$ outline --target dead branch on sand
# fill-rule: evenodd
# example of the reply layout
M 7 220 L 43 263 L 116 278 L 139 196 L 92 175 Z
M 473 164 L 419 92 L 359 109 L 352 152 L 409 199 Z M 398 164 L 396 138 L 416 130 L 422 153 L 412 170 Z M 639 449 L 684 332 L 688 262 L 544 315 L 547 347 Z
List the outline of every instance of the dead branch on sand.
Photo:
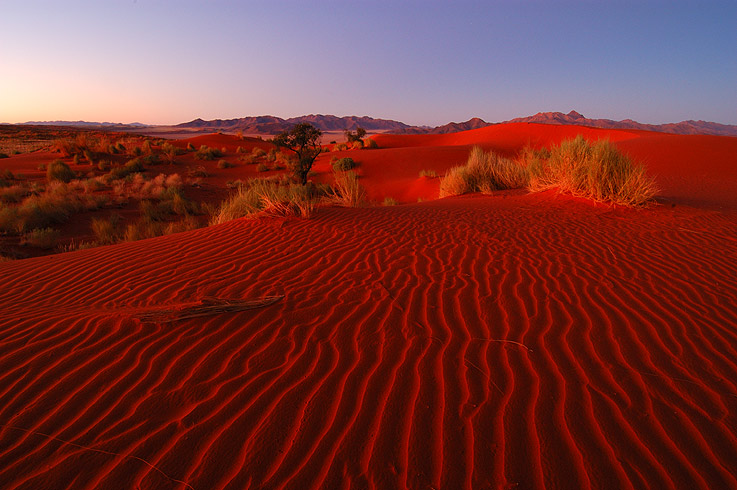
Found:
M 264 307 L 271 305 L 284 298 L 283 294 L 275 296 L 268 296 L 253 300 L 247 300 L 225 299 L 210 297 L 202 298 L 199 302 L 182 304 L 175 308 L 167 307 L 154 308 L 136 315 L 136 318 L 143 322 L 171 322 L 180 320 L 219 314 L 221 313 L 242 311 Z

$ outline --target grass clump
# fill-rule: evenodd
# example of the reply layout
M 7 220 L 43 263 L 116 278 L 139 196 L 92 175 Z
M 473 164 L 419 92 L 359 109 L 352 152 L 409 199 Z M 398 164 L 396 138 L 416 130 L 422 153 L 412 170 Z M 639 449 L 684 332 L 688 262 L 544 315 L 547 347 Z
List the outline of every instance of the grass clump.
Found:
M 221 169 L 234 168 L 235 166 L 236 165 L 232 163 L 225 160 L 220 160 L 217 165 L 217 168 Z
M 440 181 L 440 197 L 463 194 L 470 192 L 483 192 L 487 193 L 497 190 L 509 189 L 525 187 L 528 182 L 528 176 L 527 169 L 518 162 L 500 157 L 493 152 L 484 152 L 481 147 L 473 146 L 465 165 L 451 168 Z
M 530 188 L 535 191 L 554 187 L 577 196 L 628 206 L 641 206 L 653 198 L 657 191 L 655 181 L 646 175 L 644 166 L 635 163 L 607 140 L 601 140 L 591 143 L 580 135 L 573 139 L 565 140 L 550 149 L 549 156 L 529 150 L 523 151 L 521 158 L 525 159 L 530 177 Z
M 224 155 L 222 151 L 215 148 L 210 148 L 205 145 L 203 145 L 195 152 L 194 159 L 205 160 L 210 161 L 223 156 Z
M 337 204 L 349 207 L 359 207 L 365 205 L 367 200 L 365 188 L 358 182 L 358 176 L 353 170 L 344 172 L 340 171 L 334 173 L 335 184 L 331 192 L 333 201 Z
M 334 171 L 346 171 L 351 170 L 356 167 L 356 162 L 352 158 L 348 157 L 341 158 L 333 157 L 331 164 Z
M 50 163 L 47 168 L 47 179 L 50 181 L 57 181 L 67 183 L 76 177 L 75 173 L 71 170 L 69 166 L 61 160 L 57 159 Z
M 54 248 L 57 244 L 60 235 L 59 231 L 52 228 L 37 228 L 23 235 L 20 242 L 21 245 L 26 245 L 40 248 L 46 250 Z
M 436 171 L 432 170 L 426 170 L 424 169 L 419 172 L 419 176 L 421 177 L 430 178 L 434 178 L 438 177 Z
M 399 204 L 399 202 L 395 199 L 391 197 L 385 197 L 382 203 L 383 206 L 395 206 Z
M 238 187 L 237 193 L 222 203 L 219 209 L 212 217 L 211 224 L 218 224 L 242 217 L 254 217 L 259 215 L 276 216 L 293 216 L 308 217 L 312 212 L 320 197 L 318 189 L 311 185 L 304 186 L 282 180 L 266 179 L 251 179 L 245 184 Z
M 91 223 L 92 230 L 96 238 L 96 242 L 102 245 L 106 245 L 115 243 L 121 240 L 124 234 L 124 231 L 121 226 L 122 218 L 117 214 L 113 214 L 108 218 L 94 218 Z
M 463 194 L 469 192 L 490 192 L 496 190 L 527 187 L 533 191 L 555 188 L 580 197 L 627 206 L 641 206 L 653 198 L 657 190 L 654 180 L 646 175 L 644 166 L 635 163 L 607 140 L 601 140 L 591 143 L 579 134 L 576 138 L 565 140 L 549 149 L 535 149 L 528 147 L 522 150 L 516 160 L 503 159 L 492 152 L 485 153 L 480 147 L 473 147 L 465 165 L 451 168 L 440 181 L 440 197 Z

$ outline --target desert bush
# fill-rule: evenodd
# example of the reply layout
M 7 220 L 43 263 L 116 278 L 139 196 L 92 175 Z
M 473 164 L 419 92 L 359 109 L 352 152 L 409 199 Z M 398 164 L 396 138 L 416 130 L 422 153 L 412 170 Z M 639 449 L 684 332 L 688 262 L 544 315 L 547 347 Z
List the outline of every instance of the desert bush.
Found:
M 172 144 L 167 142 L 162 145 L 161 149 L 165 159 L 167 161 L 170 163 L 174 163 L 175 157 L 183 153 L 183 150 Z
M 199 150 L 196 151 L 195 155 L 195 159 L 204 160 L 210 161 L 223 156 L 223 152 L 215 148 L 210 148 L 205 145 L 202 145 Z
M 8 169 L 4 169 L 0 170 L 0 179 L 9 180 L 15 180 L 16 178 L 14 174 Z
M 282 180 L 258 179 L 251 179 L 244 185 L 239 187 L 237 193 L 223 203 L 211 219 L 211 224 L 218 224 L 242 217 L 253 217 L 258 215 L 279 216 L 309 216 L 320 197 L 318 188 L 311 185 L 299 185 Z
M 148 155 L 152 154 L 153 151 L 152 146 L 150 140 L 146 139 L 145 139 L 142 144 L 141 146 L 141 150 L 143 154 Z
M 220 160 L 217 165 L 217 168 L 222 169 L 230 168 L 234 168 L 235 166 L 236 165 L 232 163 L 225 160 Z
M 644 167 L 633 162 L 629 157 L 618 150 L 607 139 L 591 143 L 580 135 L 573 139 L 566 140 L 551 148 L 549 156 L 537 154 L 530 150 L 523 152 L 521 158 L 526 159 L 530 175 L 530 189 L 537 190 L 556 187 L 562 191 L 597 201 L 603 201 L 630 206 L 640 206 L 653 198 L 657 191 L 655 181 L 646 175 Z
M 419 172 L 419 176 L 421 177 L 430 178 L 435 178 L 438 176 L 435 170 L 426 170 L 424 169 Z
M 75 178 L 75 173 L 71 170 L 69 166 L 61 160 L 57 159 L 50 163 L 47 168 L 47 180 L 52 181 L 68 182 Z
M 239 154 L 245 153 L 246 151 L 244 147 L 240 146 L 239 145 L 236 149 L 236 153 Z
M 335 183 L 331 193 L 332 201 L 343 206 L 354 207 L 359 207 L 366 204 L 366 193 L 364 188 L 358 181 L 358 175 L 352 171 L 339 171 L 334 173 Z
M 367 149 L 377 149 L 378 145 L 375 140 L 374 140 L 370 138 L 366 138 L 368 139 L 364 139 L 364 148 Z
M 476 146 L 471 149 L 466 165 L 451 168 L 440 181 L 440 197 L 463 194 L 469 192 L 490 192 L 496 190 L 519 188 L 526 186 L 529 180 L 527 169 L 517 161 L 515 161 L 500 157 L 493 152 L 484 152 L 482 148 Z
M 31 232 L 24 234 L 20 241 L 21 245 L 26 245 L 46 249 L 53 249 L 57 244 L 60 233 L 59 231 L 52 228 L 35 228 Z
M 38 165 L 37 169 L 40 171 L 45 172 L 47 167 L 46 164 L 42 163 Z
M 141 172 L 145 171 L 141 158 L 135 158 L 128 161 L 124 166 L 118 167 L 113 168 L 110 172 L 110 176 L 114 179 L 123 179 L 130 175 Z
M 361 139 L 354 141 L 353 141 L 351 145 L 351 149 L 362 149 L 364 148 L 364 144 L 363 140 L 359 140 Z
M 96 157 L 95 153 L 91 150 L 90 149 L 86 149 L 82 152 L 84 157 L 90 165 L 94 165 L 94 161 Z
M 385 206 L 394 206 L 399 204 L 399 202 L 395 199 L 391 197 L 385 197 L 382 204 Z
M 257 169 L 258 172 L 265 172 L 269 170 L 270 170 L 268 166 L 262 163 L 260 164 L 258 164 Z
M 257 161 L 255 157 L 251 154 L 244 154 L 239 157 L 238 156 L 238 160 L 246 164 L 255 164 Z
M 121 228 L 121 224 L 122 218 L 117 214 L 113 214 L 106 219 L 104 218 L 96 218 L 92 220 L 91 227 L 98 243 L 102 245 L 112 244 L 121 240 L 125 232 Z
M 356 164 L 352 158 L 348 157 L 341 158 L 333 157 L 331 164 L 334 171 L 347 171 L 355 168 Z
M 104 160 L 100 160 L 97 165 L 98 170 L 103 171 L 107 171 L 109 170 L 111 166 L 111 162 L 109 161 Z
M 65 157 L 70 157 L 75 154 L 79 151 L 77 146 L 73 140 L 69 139 L 56 139 L 52 145 L 52 149 L 60 153 Z
M 193 168 L 188 168 L 187 174 L 189 177 L 196 178 L 196 177 L 203 178 L 209 177 L 211 174 L 207 171 L 205 167 L 200 165 Z
M 348 145 L 345 143 L 339 143 L 335 145 L 334 144 L 332 151 L 344 151 L 348 149 Z
M 265 155 L 267 162 L 273 162 L 277 160 L 277 152 L 276 148 L 271 148 Z

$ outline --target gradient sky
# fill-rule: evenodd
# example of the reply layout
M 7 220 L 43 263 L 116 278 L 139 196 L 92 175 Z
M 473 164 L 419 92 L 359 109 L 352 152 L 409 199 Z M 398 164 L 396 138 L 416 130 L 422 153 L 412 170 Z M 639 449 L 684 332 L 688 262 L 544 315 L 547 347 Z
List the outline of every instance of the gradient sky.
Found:
M 544 111 L 578 111 L 591 118 L 632 119 L 652 124 L 697 119 L 737 125 L 737 1 L 608 1 L 373 1 L 369 2 L 285 0 L 252 1 L 124 0 L 67 1 L 0 0 L 0 122 L 23 122 L 31 120 L 80 120 L 169 124 L 193 120 L 269 114 L 284 117 L 314 113 L 379 117 L 432 126 L 477 117 L 494 122 Z

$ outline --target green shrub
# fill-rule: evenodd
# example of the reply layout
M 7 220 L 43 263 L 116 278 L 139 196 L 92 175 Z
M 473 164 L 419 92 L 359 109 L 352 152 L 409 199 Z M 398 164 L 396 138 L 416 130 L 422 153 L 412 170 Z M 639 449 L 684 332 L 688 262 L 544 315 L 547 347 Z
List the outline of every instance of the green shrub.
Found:
M 331 160 L 332 167 L 334 171 L 347 171 L 355 168 L 356 164 L 352 158 L 348 157 L 341 158 L 333 157 L 332 162 Z
M 52 181 L 68 182 L 75 178 L 75 173 L 71 170 L 69 166 L 61 160 L 57 159 L 50 163 L 47 168 L 47 180 Z

